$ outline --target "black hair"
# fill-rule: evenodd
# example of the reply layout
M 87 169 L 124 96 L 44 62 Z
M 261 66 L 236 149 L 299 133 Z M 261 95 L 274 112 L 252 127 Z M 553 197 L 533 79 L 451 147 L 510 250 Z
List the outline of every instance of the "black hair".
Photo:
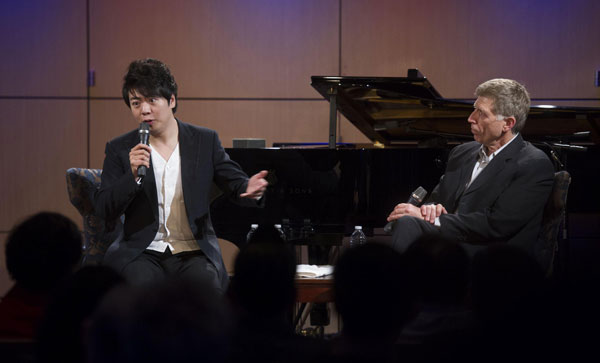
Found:
M 75 223 L 68 218 L 60 214 L 51 212 L 41 212 L 30 217 L 15 227 L 9 235 L 6 246 L 6 263 L 9 274 L 18 284 L 31 289 L 42 290 L 52 289 L 62 279 L 72 272 L 80 260 L 82 252 L 82 236 Z
M 129 66 L 123 82 L 122 95 L 124 101 L 129 108 L 130 106 L 129 96 L 132 92 L 136 91 L 145 97 L 159 96 L 164 97 L 168 102 L 173 95 L 177 101 L 177 85 L 174 78 L 166 64 L 156 59 L 146 58 L 147 59 L 135 60 Z M 173 109 L 173 113 L 176 113 L 177 103 Z

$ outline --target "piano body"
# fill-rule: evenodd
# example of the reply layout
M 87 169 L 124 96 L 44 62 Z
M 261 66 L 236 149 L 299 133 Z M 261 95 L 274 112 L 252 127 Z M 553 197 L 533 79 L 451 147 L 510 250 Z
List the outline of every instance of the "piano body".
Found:
M 331 104 L 329 145 L 309 148 L 283 144 L 278 147 L 261 149 L 226 149 L 230 156 L 250 175 L 264 169 L 269 171 L 269 187 L 266 193 L 266 206 L 260 209 L 235 206 L 225 195 L 216 199 L 211 205 L 211 215 L 217 236 L 241 246 L 252 223 L 267 224 L 283 224 L 290 241 L 300 244 L 340 244 L 343 236 L 350 235 L 355 225 L 362 225 L 368 236 L 384 227 L 388 213 L 396 204 L 407 200 L 413 190 L 420 186 L 431 192 L 443 173 L 449 150 L 459 143 L 473 140 L 466 119 L 473 110 L 472 101 L 444 99 L 418 70 L 409 70 L 407 77 L 312 77 L 312 86 Z M 599 157 L 600 129 L 600 108 L 544 106 L 532 106 L 523 134 L 525 139 L 537 145 L 555 160 L 558 168 L 565 168 L 574 176 L 568 205 L 583 204 L 590 198 L 589 191 L 584 195 L 574 194 L 584 180 L 597 179 L 598 168 L 589 169 L 589 162 Z M 336 145 L 337 111 L 342 114 L 372 141 L 374 145 Z M 577 171 L 569 166 L 587 163 L 588 167 Z

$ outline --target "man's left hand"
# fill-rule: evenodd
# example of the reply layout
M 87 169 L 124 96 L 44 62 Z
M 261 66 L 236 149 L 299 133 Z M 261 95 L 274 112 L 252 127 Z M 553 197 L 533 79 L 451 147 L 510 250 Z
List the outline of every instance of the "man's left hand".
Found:
M 433 224 L 435 223 L 435 219 L 439 217 L 442 214 L 447 214 L 447 212 L 445 208 L 442 204 L 427 204 L 422 206 L 421 207 L 421 212 L 423 219 Z
M 263 170 L 258 173 L 254 175 L 249 179 L 247 187 L 245 193 L 240 194 L 240 198 L 250 198 L 259 199 L 264 193 L 268 184 L 268 183 L 265 179 L 269 171 Z

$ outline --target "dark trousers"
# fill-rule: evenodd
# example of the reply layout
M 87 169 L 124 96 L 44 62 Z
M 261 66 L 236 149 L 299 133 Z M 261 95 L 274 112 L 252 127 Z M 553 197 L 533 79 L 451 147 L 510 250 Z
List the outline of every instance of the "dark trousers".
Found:
M 392 242 L 393 248 L 400 252 L 404 252 L 408 247 L 422 236 L 426 234 L 434 234 L 439 233 L 439 229 L 434 225 L 419 218 L 411 216 L 404 216 L 395 221 L 393 227 Z
M 446 239 L 453 240 L 451 236 L 443 236 L 440 232 L 439 227 L 424 220 L 413 216 L 404 216 L 395 221 L 393 228 L 392 239 L 392 247 L 400 252 L 404 252 L 408 247 L 422 236 L 426 234 L 437 235 Z M 485 248 L 485 245 L 476 245 L 465 243 L 460 243 L 470 257 L 471 257 L 477 252 Z
M 122 272 L 127 281 L 134 286 L 141 286 L 159 282 L 165 279 L 174 277 L 188 280 L 194 282 L 209 284 L 220 291 L 222 290 L 217 270 L 213 263 L 209 261 L 202 251 L 183 252 L 173 255 L 167 247 L 164 253 L 148 250 L 144 252 L 125 267 Z

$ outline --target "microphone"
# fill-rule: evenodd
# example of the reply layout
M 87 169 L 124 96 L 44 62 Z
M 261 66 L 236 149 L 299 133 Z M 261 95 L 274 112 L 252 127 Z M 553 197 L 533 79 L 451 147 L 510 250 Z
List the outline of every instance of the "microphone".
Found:
M 424 199 L 427 194 L 427 192 L 423 187 L 419 186 L 417 189 L 412 192 L 407 202 L 408 204 L 412 204 L 413 205 L 418 206 L 422 203 Z M 395 221 L 388 222 L 385 226 L 383 231 L 389 234 L 392 232 Z
M 140 143 L 147 145 L 149 145 L 149 126 L 146 122 L 142 122 L 139 127 L 139 132 L 138 130 L 140 141 Z M 147 169 L 145 165 L 140 165 L 137 170 L 137 173 L 138 177 L 142 178 L 146 176 L 146 173 Z

